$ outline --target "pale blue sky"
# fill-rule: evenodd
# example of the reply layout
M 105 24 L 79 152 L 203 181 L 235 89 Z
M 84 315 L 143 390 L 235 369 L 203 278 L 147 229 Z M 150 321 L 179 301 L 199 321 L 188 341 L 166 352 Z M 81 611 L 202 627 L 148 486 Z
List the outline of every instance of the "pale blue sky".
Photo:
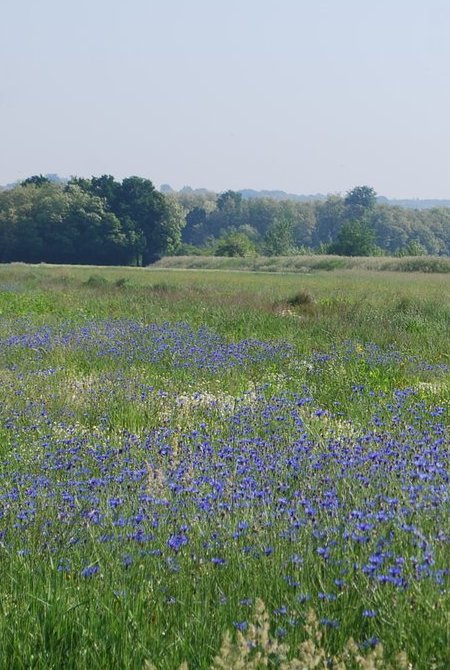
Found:
M 155 185 L 206 187 L 218 191 L 230 188 L 280 189 L 298 193 L 344 193 L 355 185 L 368 184 L 387 197 L 450 198 L 450 0 L 143 0 L 38 0 L 3 1 L 0 16 L 0 185 L 38 173 L 87 176 L 109 173 L 119 178 L 135 175 L 151 178 Z

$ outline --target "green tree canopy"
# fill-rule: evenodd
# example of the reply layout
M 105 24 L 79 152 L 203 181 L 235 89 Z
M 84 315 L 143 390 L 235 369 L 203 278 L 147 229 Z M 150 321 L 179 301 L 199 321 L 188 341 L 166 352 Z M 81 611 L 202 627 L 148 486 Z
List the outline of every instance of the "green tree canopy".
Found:
M 181 240 L 181 231 L 185 223 L 185 213 L 182 207 L 172 199 L 157 191 L 150 180 L 135 176 L 124 179 L 121 183 L 116 181 L 110 174 L 90 179 L 74 179 L 73 183 L 92 195 L 103 199 L 110 213 L 114 214 L 120 222 L 128 242 L 128 248 L 129 258 L 140 264 L 147 265 L 165 253 L 173 252 Z
M 237 230 L 231 230 L 219 239 L 214 254 L 216 256 L 242 257 L 253 256 L 256 254 L 255 246 L 246 234 Z
M 294 240 L 294 231 L 292 222 L 287 219 L 280 219 L 274 221 L 269 228 L 264 239 L 264 251 L 267 256 L 275 256 L 292 255 L 296 250 Z
M 371 210 L 373 210 L 376 204 L 377 195 L 374 189 L 371 187 L 363 185 L 355 187 L 347 193 L 344 202 L 349 212 L 350 218 L 360 218 L 365 214 Z
M 50 183 L 50 179 L 44 175 L 40 174 L 41 175 L 34 175 L 22 181 L 20 185 L 25 187 L 30 185 L 41 186 L 45 185 Z
M 376 254 L 377 249 L 375 242 L 375 234 L 372 228 L 365 222 L 358 220 L 349 220 L 343 224 L 335 242 L 329 246 L 329 253 L 338 255 L 351 256 L 368 256 Z

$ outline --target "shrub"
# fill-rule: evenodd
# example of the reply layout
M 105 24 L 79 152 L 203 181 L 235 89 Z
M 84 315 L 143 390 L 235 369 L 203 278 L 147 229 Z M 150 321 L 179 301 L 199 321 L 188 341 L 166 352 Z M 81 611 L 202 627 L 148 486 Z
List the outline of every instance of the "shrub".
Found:
M 123 288 L 129 283 L 129 279 L 125 277 L 121 277 L 117 279 L 114 284 L 117 288 Z
M 302 289 L 298 292 L 292 297 L 287 300 L 287 302 L 290 306 L 301 307 L 310 307 L 315 305 L 315 300 L 312 294 L 307 290 Z
M 90 275 L 86 282 L 85 283 L 86 286 L 93 288 L 97 288 L 104 287 L 108 284 L 108 280 L 102 275 L 98 274 L 93 274 L 95 275 Z

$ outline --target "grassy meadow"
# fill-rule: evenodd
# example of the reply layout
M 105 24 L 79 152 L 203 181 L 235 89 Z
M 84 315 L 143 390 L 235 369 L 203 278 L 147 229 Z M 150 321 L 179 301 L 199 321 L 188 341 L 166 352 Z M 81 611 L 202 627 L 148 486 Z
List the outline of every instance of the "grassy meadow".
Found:
M 450 667 L 450 456 L 449 443 L 450 367 L 450 279 L 447 270 L 410 272 L 404 267 L 313 267 L 304 261 L 295 272 L 184 269 L 159 266 L 148 269 L 10 265 L 0 266 L 0 668 L 193 670 L 253 668 L 308 669 L 399 668 L 444 670 Z

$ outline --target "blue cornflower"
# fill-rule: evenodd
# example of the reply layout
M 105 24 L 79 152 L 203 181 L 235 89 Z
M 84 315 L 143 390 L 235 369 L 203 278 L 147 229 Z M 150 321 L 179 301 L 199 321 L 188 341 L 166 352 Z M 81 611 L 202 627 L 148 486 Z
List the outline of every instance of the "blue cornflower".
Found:
M 168 546 L 172 549 L 177 552 L 181 549 L 182 546 L 186 545 L 189 541 L 187 536 L 183 534 L 177 534 L 179 535 L 174 535 L 170 536 L 167 542 Z
M 310 594 L 300 594 L 297 597 L 297 599 L 302 605 L 312 599 Z
M 377 612 L 374 610 L 367 609 L 363 611 L 362 616 L 368 618 L 372 618 L 377 616 Z
M 330 551 L 328 547 L 318 547 L 316 550 L 317 554 L 322 557 L 326 560 L 330 557 L 329 556 Z
M 333 601 L 336 600 L 336 595 L 332 593 L 328 593 L 320 592 L 318 594 L 318 598 L 321 600 Z
M 125 555 L 124 555 L 122 559 L 122 563 L 125 568 L 130 568 L 133 563 L 133 559 L 131 555 L 127 554 Z
M 323 618 L 319 620 L 321 624 L 330 628 L 338 628 L 339 626 L 339 621 L 335 619 Z
M 380 642 L 380 638 L 376 636 L 372 636 L 372 637 L 365 640 L 358 646 L 363 650 L 377 646 Z
M 245 606 L 251 606 L 253 603 L 253 599 L 251 598 L 246 598 L 239 601 L 239 604 Z

